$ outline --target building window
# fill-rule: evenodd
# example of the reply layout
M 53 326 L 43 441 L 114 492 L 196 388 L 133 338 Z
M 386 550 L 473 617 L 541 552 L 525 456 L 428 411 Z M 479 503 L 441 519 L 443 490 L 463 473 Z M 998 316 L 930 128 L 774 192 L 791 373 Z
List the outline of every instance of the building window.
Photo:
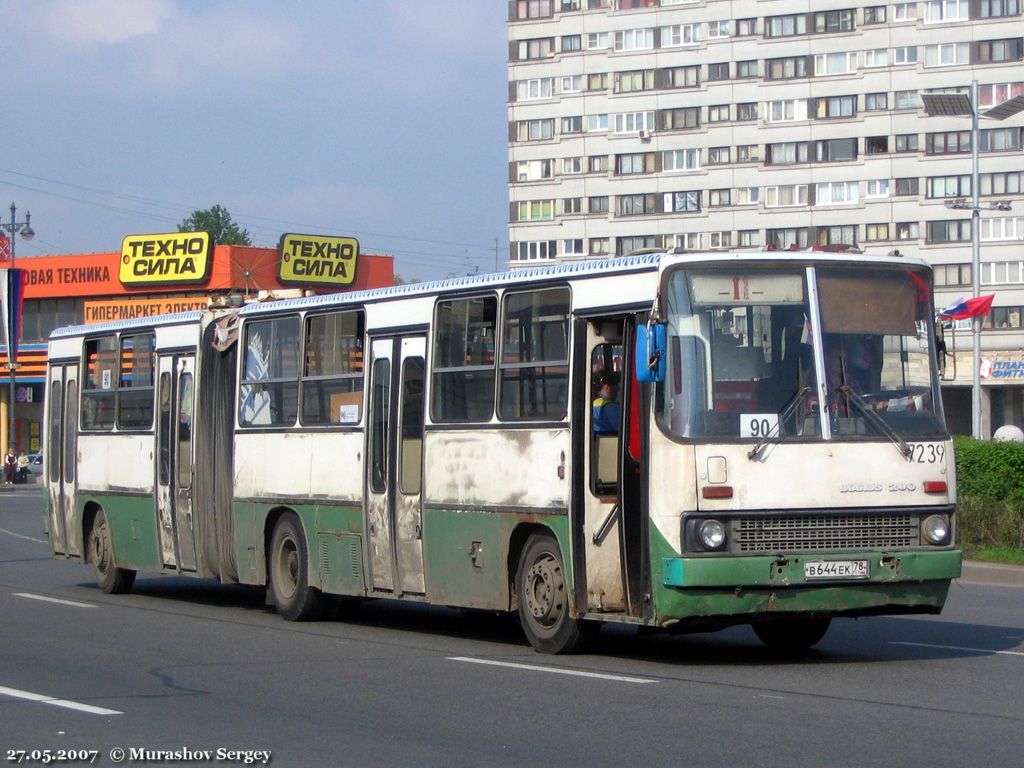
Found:
M 649 112 L 641 112 L 619 113 L 614 116 L 614 132 L 618 134 L 625 133 L 632 133 L 642 131 L 651 131 L 654 127 L 654 111 Z
M 969 0 L 929 0 L 925 5 L 924 23 L 937 23 L 944 22 L 965 21 L 969 20 Z
M 588 33 L 584 40 L 586 50 L 601 50 L 609 48 L 610 37 L 608 32 L 600 32 L 596 33 Z
M 846 138 L 842 139 L 822 140 L 814 142 L 815 150 L 815 161 L 820 162 L 836 162 L 853 160 L 857 159 L 857 138 Z
M 562 255 L 569 256 L 576 256 L 585 254 L 582 237 L 575 239 L 566 239 L 561 241 L 562 245 Z
M 1022 183 L 1023 172 L 1005 172 L 1001 173 L 984 173 L 979 176 L 979 193 L 983 196 L 1015 194 L 1019 194 L 1024 187 Z
M 697 87 L 699 84 L 699 66 L 683 66 L 658 70 L 659 76 L 656 81 L 656 87 L 673 88 L 690 88 Z
M 572 198 L 563 198 L 561 202 L 562 210 L 562 215 L 578 215 L 582 213 L 582 197 L 574 197 Z
M 821 227 L 816 230 L 816 244 L 820 246 L 837 245 L 845 245 L 856 246 L 857 227 L 852 225 Z
M 734 205 L 755 205 L 759 203 L 761 198 L 760 191 L 762 190 L 758 187 L 742 187 L 733 190 L 732 199 Z
M 967 263 L 962 264 L 938 265 L 934 266 L 934 285 L 937 287 L 953 287 L 966 286 L 971 284 L 972 280 L 971 276 L 972 270 L 971 264 Z
M 890 179 L 874 179 L 865 182 L 866 188 L 866 198 L 875 199 L 882 199 L 890 197 Z
M 678 25 L 665 26 L 660 28 L 660 43 L 661 47 L 672 47 L 697 44 L 700 40 L 700 24 L 676 24 Z
M 778 249 L 784 249 L 794 246 L 800 248 L 808 248 L 808 228 L 788 228 L 786 229 L 769 229 L 765 231 L 766 246 Z
M 871 93 L 865 94 L 865 111 L 884 111 L 888 109 L 888 94 L 885 92 Z
M 761 149 L 761 145 L 754 144 L 752 145 L 738 145 L 736 148 L 736 163 L 760 162 L 762 156 Z
M 839 96 L 816 99 L 816 117 L 820 119 L 849 118 L 856 115 L 856 104 L 857 96 Z
M 971 240 L 971 219 L 960 219 L 958 220 L 951 220 L 931 221 L 927 222 L 926 237 L 926 243 L 968 242 Z
M 645 50 L 654 48 L 654 28 L 648 28 L 642 29 L 623 30 L 615 32 L 614 43 L 614 50 L 619 51 Z
M 589 247 L 589 253 L 593 255 L 602 255 L 610 253 L 610 243 L 608 238 L 591 238 L 588 243 Z
M 771 123 L 797 121 L 806 120 L 808 115 L 807 105 L 808 101 L 805 99 L 787 99 L 768 102 L 766 120 Z
M 560 37 L 560 51 L 563 53 L 572 53 L 582 51 L 582 36 L 577 34 L 575 35 L 568 35 Z
M 517 81 L 517 101 L 528 101 L 553 98 L 553 78 L 540 78 L 527 80 Z
M 731 205 L 731 190 L 727 188 L 725 189 L 717 189 L 709 190 L 709 198 L 708 207 L 725 207 Z
M 770 144 L 766 146 L 765 159 L 765 164 L 774 166 L 781 165 L 790 165 L 808 162 L 808 147 L 806 142 L 783 142 L 785 143 Z
M 583 120 L 582 116 L 568 116 L 561 118 L 560 129 L 560 133 L 563 135 L 575 134 L 582 133 L 583 127 Z
M 766 59 L 766 65 L 765 78 L 769 80 L 778 80 L 800 78 L 808 77 L 808 70 L 807 66 L 808 60 L 806 56 L 799 56 L 797 57 L 789 57 L 770 59 Z
M 998 18 L 1016 16 L 1021 15 L 1021 4 L 1020 0 L 980 0 L 978 7 L 978 18 Z
M 553 138 L 554 132 L 554 119 L 539 119 L 537 120 L 519 121 L 517 124 L 517 141 L 530 141 L 549 140 Z
M 588 133 L 599 132 L 607 132 L 609 123 L 607 114 L 587 115 L 587 123 L 586 130 Z
M 609 200 L 608 196 L 594 196 L 588 198 L 588 214 L 607 214 L 609 211 Z
M 926 197 L 930 199 L 939 198 L 945 198 L 966 197 L 971 195 L 971 177 L 967 175 L 955 175 L 953 176 L 929 177 L 926 181 Z
M 865 153 L 869 155 L 874 154 L 884 154 L 889 152 L 889 136 L 867 136 L 865 139 Z
M 517 60 L 521 61 L 548 58 L 554 56 L 554 37 L 543 38 L 524 40 L 518 41 L 518 55 Z
M 552 0 L 518 0 L 517 5 L 517 19 L 522 20 L 527 19 L 548 18 L 552 16 Z
M 557 253 L 555 240 L 549 240 L 545 241 L 527 241 L 513 243 L 513 260 L 520 261 L 530 261 L 551 259 L 555 258 Z
M 863 62 L 862 66 L 865 68 L 875 68 L 888 66 L 888 49 L 884 48 L 878 49 L 871 49 L 863 51 Z
M 562 162 L 561 175 L 573 175 L 583 173 L 583 157 L 576 157 L 562 158 Z
M 765 208 L 803 206 L 808 204 L 808 184 L 794 185 L 770 186 L 765 188 Z
M 658 124 L 661 130 L 678 130 L 700 128 L 700 107 L 688 107 L 676 109 L 663 110 L 658 113 Z
M 1000 128 L 998 129 L 987 129 L 980 131 L 979 140 L 979 152 L 1013 151 L 1021 149 L 1021 128 Z
M 662 238 L 658 235 L 640 235 L 617 238 L 617 255 L 625 255 L 639 250 L 662 247 Z
M 889 223 L 877 223 L 875 224 L 865 224 L 865 235 L 864 240 L 869 242 L 876 241 L 885 241 L 889 240 Z
M 751 102 L 747 103 L 737 103 L 737 113 L 736 117 L 737 121 L 752 121 L 758 119 L 758 102 Z
M 900 134 L 895 137 L 895 152 L 915 152 L 919 151 L 919 134 Z
M 920 226 L 919 222 L 898 222 L 896 225 L 896 240 L 916 240 L 920 238 Z
M 700 232 L 691 232 L 683 234 L 678 234 L 673 237 L 673 241 L 674 247 L 686 250 L 701 250 L 705 249 L 704 240 L 705 242 L 704 233 Z
M 1024 307 L 1018 306 L 1010 307 L 993 307 L 988 315 L 984 320 L 984 327 L 998 329 L 1018 329 L 1022 327 L 1022 317 L 1024 317 Z
M 859 183 L 855 181 L 822 182 L 815 185 L 815 204 L 819 206 L 856 204 L 859 200 Z
M 916 196 L 920 194 L 919 188 L 920 184 L 920 179 L 916 177 L 895 178 L 894 189 L 894 196 L 902 197 L 903 196 Z
M 886 14 L 887 6 L 881 5 L 879 6 L 873 6 L 865 7 L 863 11 L 863 25 L 881 24 L 886 22 L 887 18 Z
M 729 231 L 714 231 L 709 233 L 709 248 L 722 249 L 731 247 L 732 237 L 732 233 Z
M 710 105 L 708 108 L 708 123 L 728 122 L 730 119 L 730 105 L 727 104 L 723 105 Z
M 587 91 L 606 91 L 608 88 L 608 73 L 592 73 L 587 75 Z
M 721 146 L 719 147 L 711 147 L 708 151 L 708 165 L 726 165 L 730 163 L 730 147 L 726 146 Z
M 731 32 L 731 20 L 721 20 L 719 21 L 712 21 L 707 23 L 707 39 L 713 39 L 729 38 Z
M 969 43 L 945 43 L 925 46 L 925 67 L 939 67 L 969 64 Z
M 596 156 L 589 156 L 589 169 L 591 173 L 607 173 L 610 169 L 609 155 L 598 155 Z
M 764 37 L 769 38 L 794 36 L 807 34 L 807 17 L 803 14 L 766 17 L 764 27 Z
M 857 52 L 837 52 L 833 53 L 818 54 L 814 55 L 814 76 L 825 76 L 847 74 L 855 72 L 857 68 Z
M 977 63 L 992 63 L 997 62 L 1020 61 L 1022 57 L 1022 45 L 1024 45 L 1024 38 L 1012 38 L 999 40 L 981 41 L 976 43 L 976 55 L 975 59 Z
M 565 95 L 582 92 L 582 75 L 573 75 L 571 76 L 563 76 L 561 79 L 561 83 L 560 92 Z
M 897 110 L 910 109 L 919 109 L 922 105 L 918 90 L 904 90 L 895 92 L 895 107 Z
M 614 93 L 620 93 L 635 92 L 655 89 L 655 71 L 651 69 L 649 70 L 643 70 L 615 73 L 614 78 Z
M 699 212 L 701 209 L 701 195 L 700 191 L 684 191 L 680 192 L 664 193 L 663 205 L 665 213 L 680 212 Z
M 756 35 L 756 18 L 746 18 L 742 19 L 737 19 L 735 23 L 736 25 L 736 36 L 752 36 Z
M 617 175 L 632 175 L 653 173 L 655 170 L 655 155 L 652 153 L 636 153 L 632 154 L 621 154 L 616 156 L 616 171 Z
M 761 243 L 760 233 L 759 230 L 739 230 L 737 233 L 737 243 L 739 247 L 759 247 Z
M 980 239 L 990 241 L 1018 241 L 1024 238 L 1024 217 L 998 217 L 980 219 Z
M 953 132 L 932 133 L 926 134 L 926 155 L 967 153 L 971 152 L 971 136 L 970 131 L 951 131 Z
M 689 149 L 670 150 L 662 152 L 662 169 L 666 172 L 686 172 L 700 170 L 700 149 Z
M 633 194 L 631 195 L 620 195 L 616 197 L 617 204 L 616 215 L 622 217 L 653 214 L 659 212 L 659 204 L 658 195 L 654 194 Z
M 917 63 L 918 59 L 917 46 L 904 46 L 894 48 L 893 54 L 893 65 L 907 65 Z
M 521 161 L 517 163 L 516 174 L 516 180 L 521 182 L 526 181 L 534 181 L 548 179 L 552 177 L 550 160 L 535 160 L 533 161 Z
M 721 81 L 728 80 L 730 75 L 730 65 L 727 61 L 720 63 L 716 63 L 708 64 L 707 77 L 707 81 Z
M 850 9 L 839 10 L 820 12 L 814 13 L 814 31 L 819 34 L 824 33 L 834 33 L 850 31 L 854 28 L 854 10 Z
M 902 2 L 894 4 L 893 11 L 893 18 L 895 22 L 911 22 L 917 20 L 917 2 Z
M 744 78 L 755 78 L 759 76 L 759 64 L 758 60 L 745 60 L 736 62 L 736 77 L 741 79 Z
M 523 201 L 516 203 L 516 221 L 522 222 L 537 221 L 549 221 L 554 219 L 554 199 L 547 200 Z
M 1013 82 L 1011 83 L 1003 83 L 979 85 L 978 94 L 979 108 L 989 108 L 997 105 L 1011 98 L 1024 95 L 1024 82 Z

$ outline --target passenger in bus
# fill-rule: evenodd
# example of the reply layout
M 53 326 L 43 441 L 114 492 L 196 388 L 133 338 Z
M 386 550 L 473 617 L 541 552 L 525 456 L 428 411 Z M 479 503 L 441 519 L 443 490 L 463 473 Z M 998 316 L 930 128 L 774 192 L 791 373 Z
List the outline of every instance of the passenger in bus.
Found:
M 593 430 L 595 434 L 618 434 L 621 420 L 621 407 L 617 401 L 619 381 L 619 374 L 613 371 L 607 371 L 601 370 L 595 376 L 595 388 L 598 396 L 593 400 L 592 407 Z

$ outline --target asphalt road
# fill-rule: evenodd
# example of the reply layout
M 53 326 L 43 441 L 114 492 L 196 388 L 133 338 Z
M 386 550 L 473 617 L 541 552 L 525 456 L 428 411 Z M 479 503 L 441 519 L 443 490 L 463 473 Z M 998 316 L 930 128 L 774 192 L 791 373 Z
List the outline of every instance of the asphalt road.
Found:
M 38 487 L 0 494 L 0 758 L 32 766 L 32 750 L 96 750 L 94 764 L 110 766 L 124 749 L 124 765 L 174 763 L 156 750 L 176 751 L 192 765 L 238 765 L 270 757 L 275 766 L 733 766 L 1020 766 L 1024 725 L 1024 589 L 959 581 L 942 616 L 838 620 L 816 650 L 800 661 L 779 657 L 763 648 L 748 628 L 684 637 L 639 634 L 626 628 L 605 628 L 591 654 L 552 658 L 534 653 L 510 620 L 464 616 L 455 610 L 373 601 L 354 620 L 288 624 L 265 608 L 262 591 L 175 578 L 141 576 L 131 595 L 106 596 L 94 586 L 91 568 L 51 559 L 41 530 L 42 502 Z

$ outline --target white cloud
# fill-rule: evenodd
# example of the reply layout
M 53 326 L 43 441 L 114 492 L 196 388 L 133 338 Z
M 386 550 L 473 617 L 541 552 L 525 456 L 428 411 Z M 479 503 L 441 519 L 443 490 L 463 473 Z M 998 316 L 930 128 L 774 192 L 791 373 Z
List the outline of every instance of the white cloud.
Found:
M 175 6 L 168 0 L 96 0 L 86 3 L 75 0 L 55 0 L 34 5 L 35 22 L 38 26 L 38 31 L 60 44 L 87 49 L 102 46 L 115 45 L 141 37 L 159 34 L 165 23 L 175 15 Z

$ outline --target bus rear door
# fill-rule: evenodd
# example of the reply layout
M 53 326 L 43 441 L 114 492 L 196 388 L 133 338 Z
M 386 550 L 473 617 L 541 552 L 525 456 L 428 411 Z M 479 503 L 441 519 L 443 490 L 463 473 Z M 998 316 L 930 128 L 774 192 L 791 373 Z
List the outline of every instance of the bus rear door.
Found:
M 75 527 L 76 465 L 78 408 L 78 364 L 52 365 L 49 370 L 48 403 L 48 431 L 44 463 L 49 515 L 49 536 L 52 551 L 56 554 L 81 557 L 81 548 Z

